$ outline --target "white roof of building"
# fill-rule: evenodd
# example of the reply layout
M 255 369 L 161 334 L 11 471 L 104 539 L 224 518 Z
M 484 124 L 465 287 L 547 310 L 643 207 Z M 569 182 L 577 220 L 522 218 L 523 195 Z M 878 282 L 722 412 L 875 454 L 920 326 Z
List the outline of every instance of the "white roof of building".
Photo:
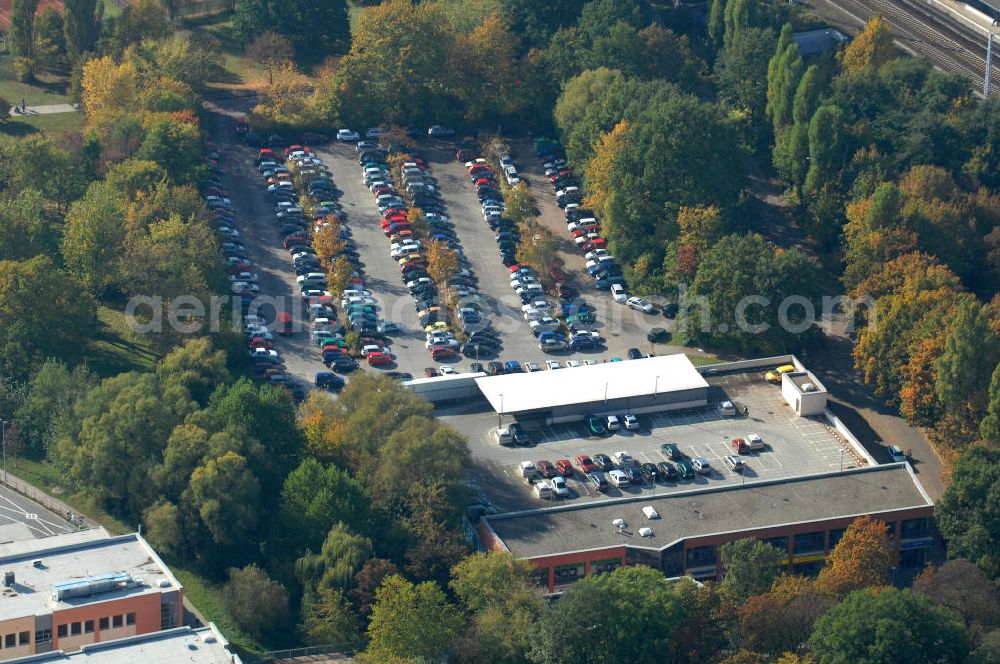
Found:
M 59 651 L 29 656 L 8 661 L 23 664 L 61 663 L 70 664 L 98 663 L 105 664 L 241 664 L 240 658 L 228 649 L 228 641 L 218 632 L 213 623 L 201 628 L 182 627 L 104 642 L 84 645 L 81 650 L 71 653 Z
M 177 591 L 181 585 L 144 539 L 136 533 L 112 537 L 101 528 L 27 541 L 7 543 L 0 548 L 0 582 L 7 571 L 14 573 L 14 585 L 9 588 L 0 584 L 0 620 L 49 614 L 55 611 L 139 595 Z M 55 598 L 57 585 L 66 588 L 71 585 L 62 601 Z M 107 577 L 105 583 L 94 577 Z
M 708 384 L 684 354 L 671 355 L 538 372 L 512 374 L 479 378 L 475 381 L 496 412 L 512 413 L 549 408 L 558 406 L 618 399 L 702 388 L 708 388 Z

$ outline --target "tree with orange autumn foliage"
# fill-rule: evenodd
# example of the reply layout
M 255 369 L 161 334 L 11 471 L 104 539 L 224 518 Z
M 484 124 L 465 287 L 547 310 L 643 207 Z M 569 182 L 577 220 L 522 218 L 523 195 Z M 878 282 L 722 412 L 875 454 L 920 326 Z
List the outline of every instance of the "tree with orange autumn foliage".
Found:
M 829 554 L 816 582 L 819 590 L 842 598 L 854 590 L 888 584 L 892 561 L 892 555 L 889 549 L 888 529 L 885 523 L 867 515 L 855 519 L 845 532 L 840 541 Z
M 313 246 L 323 266 L 329 269 L 332 265 L 332 260 L 344 250 L 346 243 L 340 238 L 342 229 L 338 219 L 333 215 L 328 215 L 321 220 L 326 222 L 313 233 Z
M 594 155 L 587 163 L 585 173 L 589 194 L 585 202 L 587 206 L 603 212 L 610 193 L 610 179 L 613 168 L 614 162 L 628 141 L 629 123 L 623 119 L 609 131 L 603 134 L 594 146 Z
M 934 387 L 937 376 L 934 364 L 944 348 L 944 339 L 939 335 L 931 335 L 916 342 L 912 347 L 909 362 L 901 368 L 900 372 L 903 385 L 900 394 L 900 412 L 909 422 L 917 426 L 931 426 L 941 417 L 941 406 L 936 397 Z

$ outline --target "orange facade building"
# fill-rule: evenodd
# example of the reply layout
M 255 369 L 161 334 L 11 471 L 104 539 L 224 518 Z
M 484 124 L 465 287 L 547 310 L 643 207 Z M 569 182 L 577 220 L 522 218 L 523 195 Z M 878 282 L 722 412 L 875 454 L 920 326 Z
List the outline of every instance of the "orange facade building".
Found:
M 58 650 L 73 652 L 85 645 L 176 628 L 183 623 L 183 587 L 140 534 L 131 534 L 112 537 L 99 528 L 40 539 L 11 542 L 0 547 L 0 659 L 5 660 Z

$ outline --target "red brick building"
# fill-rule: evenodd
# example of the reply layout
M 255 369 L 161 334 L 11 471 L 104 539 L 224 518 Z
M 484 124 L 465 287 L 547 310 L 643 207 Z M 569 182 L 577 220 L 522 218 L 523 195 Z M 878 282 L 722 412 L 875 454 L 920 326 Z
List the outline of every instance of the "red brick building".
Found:
M 538 567 L 540 584 L 555 592 L 583 576 L 625 565 L 643 564 L 660 569 L 667 576 L 689 575 L 701 580 L 718 578 L 722 572 L 717 548 L 724 543 L 745 538 L 757 538 L 786 551 L 785 564 L 793 571 L 807 574 L 817 570 L 854 518 L 870 514 L 888 523 L 897 566 L 922 567 L 934 542 L 932 526 L 933 504 L 907 463 L 897 463 L 808 476 L 677 492 L 653 497 L 633 497 L 493 515 L 480 519 L 479 537 L 484 548 L 510 551 L 514 556 L 532 561 Z M 657 517 L 649 518 L 642 508 L 652 507 Z

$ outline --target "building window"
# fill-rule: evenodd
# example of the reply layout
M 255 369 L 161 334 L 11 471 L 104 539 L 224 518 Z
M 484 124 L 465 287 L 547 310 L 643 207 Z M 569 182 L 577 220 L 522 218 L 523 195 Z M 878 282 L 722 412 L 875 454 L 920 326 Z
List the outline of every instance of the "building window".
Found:
M 39 630 L 35 632 L 35 642 L 36 646 L 42 644 L 51 642 L 52 637 L 52 633 L 51 629 L 47 629 L 43 630 Z
M 30 645 L 30 631 L 23 631 L 18 633 L 18 645 L 21 646 Z
M 687 550 L 687 567 L 695 567 L 714 565 L 717 561 L 717 550 L 715 545 L 706 545 L 708 546 L 694 547 Z
M 621 566 L 621 562 L 620 558 L 613 558 L 615 559 L 598 560 L 592 561 L 590 567 L 591 573 L 601 573 L 613 571 Z
M 584 576 L 584 567 L 582 563 L 575 563 L 571 564 L 555 566 L 554 571 L 554 582 L 556 585 L 570 583 L 574 581 L 578 578 Z
M 787 557 L 788 551 L 788 536 L 779 536 L 777 537 L 767 538 L 762 540 L 762 542 L 778 549 Z
M 72 622 L 71 625 L 71 635 L 74 636 L 80 635 L 82 632 L 82 622 Z
M 795 535 L 794 540 L 794 554 L 797 556 L 813 553 L 822 553 L 825 549 L 825 532 L 817 532 Z
M 4 648 L 11 648 L 16 647 L 16 634 L 6 634 L 4 637 Z
M 896 522 L 892 521 L 887 523 L 887 534 L 890 539 L 894 538 L 896 534 Z
M 813 562 L 801 563 L 793 565 L 793 570 L 795 574 L 806 576 L 817 576 L 823 567 L 823 561 L 811 561 Z
M 110 623 L 110 619 L 107 617 L 103 617 L 99 619 L 99 630 L 105 630 L 109 629 Z
M 837 528 L 829 530 L 829 548 L 832 550 L 839 542 L 842 538 L 847 529 L 843 528 Z
M 116 615 L 112 617 L 112 626 L 115 628 L 119 628 L 123 626 L 123 615 Z
M 549 580 L 549 567 L 536 569 L 531 576 L 539 587 L 547 588 Z
M 87 620 L 84 624 L 84 633 L 94 633 L 94 620 Z
M 136 615 L 133 611 L 133 613 L 127 613 L 126 616 L 126 624 L 129 625 L 134 625 L 136 621 Z
M 66 624 L 58 625 L 57 632 L 59 638 L 64 638 L 68 636 L 68 627 Z
M 901 523 L 901 539 L 912 539 L 930 536 L 930 524 L 928 518 L 916 518 L 918 519 L 903 520 Z

